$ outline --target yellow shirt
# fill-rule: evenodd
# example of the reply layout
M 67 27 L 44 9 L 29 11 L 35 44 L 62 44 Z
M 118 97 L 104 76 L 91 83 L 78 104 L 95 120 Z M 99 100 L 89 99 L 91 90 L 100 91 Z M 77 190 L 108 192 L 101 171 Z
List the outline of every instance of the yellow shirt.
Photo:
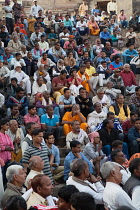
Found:
M 130 118 L 130 110 L 128 106 L 127 107 L 128 117 L 125 116 L 125 113 L 122 105 L 121 108 L 119 105 L 119 109 L 120 109 L 119 115 L 115 115 L 115 117 L 115 118 L 119 118 L 124 121 L 128 118 Z M 115 114 L 115 111 L 113 106 L 110 106 L 109 111 L 114 113 Z
M 81 4 L 79 8 L 79 12 L 80 16 L 84 16 L 85 15 L 85 11 L 88 10 L 88 5 Z
M 96 71 L 94 67 L 92 66 L 89 67 L 91 68 L 86 68 L 86 72 L 90 78 L 92 75 L 92 74 L 96 73 Z

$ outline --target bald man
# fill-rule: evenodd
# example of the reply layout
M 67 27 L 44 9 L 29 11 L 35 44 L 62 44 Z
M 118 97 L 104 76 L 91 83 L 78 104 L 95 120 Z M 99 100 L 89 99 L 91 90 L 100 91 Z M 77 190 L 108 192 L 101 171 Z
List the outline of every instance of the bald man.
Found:
M 43 174 L 43 171 L 42 171 L 44 167 L 44 162 L 40 156 L 34 156 L 30 158 L 29 163 L 30 172 L 26 178 L 25 185 L 28 189 L 31 187 L 31 181 L 35 176 L 39 174 Z

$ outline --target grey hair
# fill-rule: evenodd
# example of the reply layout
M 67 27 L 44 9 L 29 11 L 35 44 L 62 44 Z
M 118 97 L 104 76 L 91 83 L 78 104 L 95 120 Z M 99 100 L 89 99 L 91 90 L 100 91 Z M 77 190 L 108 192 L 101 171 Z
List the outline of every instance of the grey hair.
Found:
M 108 161 L 109 162 L 104 163 L 101 168 L 100 171 L 102 175 L 103 179 L 107 179 L 109 176 L 111 171 L 114 170 L 115 172 L 115 168 L 116 164 L 112 162 Z
M 12 165 L 8 167 L 6 173 L 6 177 L 9 183 L 11 183 L 14 179 L 14 175 L 18 175 L 19 173 L 19 169 L 23 169 L 24 168 L 20 165 Z
M 101 86 L 97 91 L 97 93 L 101 92 L 105 92 L 103 88 Z
M 13 122 L 18 122 L 15 120 L 10 120 L 9 123 L 11 126 Z
M 130 66 L 127 62 L 125 65 L 124 63 L 124 68 L 127 66 L 131 67 Z

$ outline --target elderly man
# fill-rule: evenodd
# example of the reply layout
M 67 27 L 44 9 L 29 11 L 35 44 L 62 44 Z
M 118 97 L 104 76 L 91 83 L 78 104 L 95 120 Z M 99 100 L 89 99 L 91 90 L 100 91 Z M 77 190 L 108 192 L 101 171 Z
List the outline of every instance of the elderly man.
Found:
M 65 136 L 66 135 L 72 130 L 71 125 L 74 120 L 78 120 L 80 123 L 80 128 L 84 130 L 85 132 L 87 128 L 86 118 L 82 115 L 81 111 L 80 113 L 80 108 L 78 104 L 74 104 L 72 107 L 72 111 L 70 112 L 66 112 L 62 119 L 62 124 L 64 125 L 63 127 Z
M 130 69 L 130 65 L 128 64 L 124 64 L 124 67 L 120 74 L 121 78 L 122 77 L 124 84 L 124 85 L 126 88 L 126 93 L 130 94 L 135 93 L 135 89 L 137 85 L 136 83 L 136 79 L 134 74 Z
M 66 181 L 68 178 L 70 170 L 71 163 L 76 159 L 83 159 L 88 165 L 88 166 L 90 173 L 93 173 L 93 170 L 91 162 L 87 159 L 81 151 L 81 145 L 79 141 L 74 140 L 70 142 L 70 146 L 71 150 L 66 157 L 64 161 L 64 180 Z M 89 176 L 89 173 L 88 174 Z
M 80 142 L 84 149 L 85 146 L 89 141 L 88 135 L 87 134 L 84 130 L 80 128 L 80 122 L 77 120 L 76 120 L 72 122 L 72 131 L 67 134 L 66 139 L 66 143 L 67 149 L 70 149 L 70 142 L 74 140 L 76 140 Z
M 35 96 L 36 96 L 37 93 L 42 93 L 48 90 L 47 89 L 47 88 L 45 84 L 44 85 L 44 81 L 43 77 L 38 77 L 36 81 L 34 81 L 32 88 L 32 95 Z
M 44 168 L 44 162 L 41 157 L 37 156 L 32 156 L 34 157 L 31 157 L 29 161 L 29 165 L 30 171 L 27 177 L 26 176 L 25 186 L 29 189 L 31 186 L 31 181 L 35 176 L 39 174 L 43 174 L 43 171 L 42 171 Z
M 110 106 L 109 111 L 115 113 L 115 117 L 122 121 L 126 121 L 128 117 L 129 119 L 130 117 L 130 110 L 128 106 L 124 104 L 124 96 L 122 94 L 118 94 L 116 98 L 116 102 Z
M 58 42 L 56 42 L 55 45 L 56 46 L 52 46 L 54 47 L 50 48 L 48 52 L 49 58 L 51 58 L 52 61 L 56 63 L 59 59 L 64 59 L 65 56 L 66 58 L 66 54 L 64 50 L 60 47 L 60 43 Z
M 110 162 L 106 162 L 108 163 L 104 163 L 100 170 L 101 172 L 102 177 L 106 180 L 106 185 L 103 196 L 104 206 L 105 204 L 106 208 L 110 208 L 110 209 L 114 210 L 124 205 L 125 206 L 129 207 L 134 210 L 136 210 L 136 209 L 133 204 L 130 198 L 126 193 L 119 185 L 122 181 L 122 175 L 120 172 L 120 168 L 116 163 Z
M 38 205 L 39 204 L 45 206 L 55 206 L 55 204 L 52 196 L 51 196 L 53 188 L 52 182 L 48 176 L 41 174 L 37 174 L 31 181 L 31 186 L 33 190 L 29 197 L 27 201 L 27 209 L 28 209 L 32 206 Z
M 96 204 L 103 204 L 103 196 L 104 188 L 103 186 L 94 175 L 90 174 L 89 170 L 88 165 L 85 161 L 81 159 L 78 159 L 73 162 L 71 171 L 73 172 L 73 176 L 70 176 L 67 181 L 67 185 L 73 185 L 81 192 L 86 192 L 93 196 L 94 199 Z
M 26 175 L 24 171 L 22 166 L 20 165 L 12 165 L 8 167 L 6 173 L 6 177 L 8 181 L 6 191 L 5 189 L 4 195 L 2 199 L 2 203 L 1 204 L 3 209 L 5 206 L 7 201 L 10 197 L 15 195 L 19 195 L 21 196 L 24 192 L 24 190 L 23 185 L 25 181 Z
M 136 209 L 140 209 L 140 201 L 139 197 L 140 187 L 140 158 L 135 158 L 137 159 L 134 159 L 130 162 L 129 167 L 129 171 L 131 172 L 131 176 L 127 181 L 123 187 L 124 191 L 129 195 L 132 200 L 132 202 L 136 205 Z
M 106 112 L 103 111 L 102 106 L 99 102 L 96 102 L 94 105 L 94 111 L 89 114 L 88 115 L 87 119 L 87 123 L 91 132 L 93 132 L 96 128 L 97 125 L 103 122 L 103 120 L 105 120 L 107 116 Z
M 14 160 L 18 162 L 20 162 L 20 161 L 22 157 L 21 146 L 21 142 L 23 141 L 24 137 L 24 136 L 22 128 L 18 128 L 18 124 L 16 120 L 10 120 L 9 123 L 9 127 L 8 131 L 5 132 L 9 135 L 13 142 L 14 146 L 14 151 L 10 153 L 12 153 L 11 161 L 15 161 Z
M 32 33 L 30 39 L 30 43 L 31 41 L 32 46 L 35 46 L 35 43 L 40 41 L 42 33 L 40 31 L 39 33 L 39 28 L 36 27 L 35 30 L 36 31 Z
M 135 93 L 131 95 L 131 96 L 129 100 L 129 104 L 131 112 L 132 111 L 137 111 L 140 115 L 140 86 L 139 86 L 135 88 Z
M 14 70 L 11 70 L 9 76 L 11 81 L 11 78 L 16 77 L 18 81 L 18 84 L 24 89 L 25 89 L 27 94 L 31 94 L 31 84 L 29 76 L 22 71 L 21 69 L 21 65 L 18 61 L 14 66 Z
M 105 90 L 104 92 L 103 88 L 99 88 L 97 91 L 97 95 L 92 98 L 93 105 L 98 102 L 99 103 L 102 105 L 103 111 L 107 113 L 108 111 L 109 105 L 110 107 L 110 102 L 109 98 L 105 95 Z

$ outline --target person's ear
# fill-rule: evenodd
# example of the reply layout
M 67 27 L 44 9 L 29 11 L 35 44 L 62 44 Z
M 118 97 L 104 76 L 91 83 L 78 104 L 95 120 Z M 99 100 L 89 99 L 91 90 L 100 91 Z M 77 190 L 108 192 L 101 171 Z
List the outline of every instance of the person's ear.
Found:
M 114 178 L 115 175 L 115 170 L 111 170 L 110 173 Z
M 134 174 L 137 176 L 139 176 L 140 172 L 139 173 L 139 169 L 134 169 Z

